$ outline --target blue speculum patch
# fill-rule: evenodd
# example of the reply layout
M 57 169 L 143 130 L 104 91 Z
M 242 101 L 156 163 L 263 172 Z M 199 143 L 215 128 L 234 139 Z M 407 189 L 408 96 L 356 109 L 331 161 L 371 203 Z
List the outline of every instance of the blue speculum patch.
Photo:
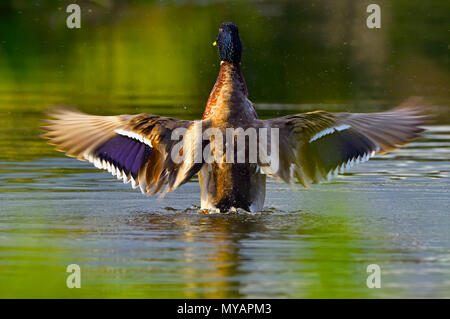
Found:
M 152 148 L 145 144 L 135 139 L 121 135 L 117 135 L 104 143 L 95 150 L 93 155 L 112 164 L 117 168 L 124 171 L 125 175 L 131 173 L 132 177 L 136 180 L 139 170 L 146 161 L 152 152 Z

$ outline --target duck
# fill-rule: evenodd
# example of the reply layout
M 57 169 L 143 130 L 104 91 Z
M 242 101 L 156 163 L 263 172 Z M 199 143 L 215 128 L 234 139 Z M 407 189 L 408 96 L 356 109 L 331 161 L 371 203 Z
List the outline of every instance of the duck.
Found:
M 201 210 L 224 212 L 239 209 L 249 212 L 258 212 L 264 208 L 267 177 L 292 185 L 301 185 L 305 188 L 331 178 L 354 164 L 364 162 L 375 155 L 395 150 L 420 136 L 427 118 L 424 107 L 414 98 L 388 111 L 373 113 L 357 113 L 317 111 L 284 116 L 270 119 L 259 119 L 254 104 L 248 99 L 248 92 L 241 67 L 242 45 L 237 26 L 231 22 L 224 22 L 220 26 L 216 40 L 213 45 L 217 47 L 220 60 L 219 74 L 210 94 L 201 120 L 190 121 L 144 113 L 131 115 L 102 116 L 86 114 L 75 109 L 55 108 L 50 111 L 43 127 L 43 136 L 60 151 L 79 160 L 89 162 L 135 188 L 139 188 L 145 195 L 165 194 L 176 189 L 197 175 L 200 189 Z M 262 146 L 257 152 L 265 155 L 252 157 L 251 150 L 253 145 Z

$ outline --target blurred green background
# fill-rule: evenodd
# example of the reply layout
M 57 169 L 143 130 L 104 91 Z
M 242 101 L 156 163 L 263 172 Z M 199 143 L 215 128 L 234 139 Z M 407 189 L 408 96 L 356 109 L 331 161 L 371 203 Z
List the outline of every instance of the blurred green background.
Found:
M 261 297 L 443 297 L 448 289 L 448 192 L 448 126 L 450 122 L 449 1 L 398 0 L 386 1 L 377 0 L 221 1 L 191 0 L 165 1 L 117 1 L 1 0 L 0 5 L 0 162 L 0 297 Z M 46 110 L 53 105 L 71 105 L 90 113 L 109 114 L 146 112 L 187 119 L 199 119 L 218 72 L 219 65 L 217 49 L 211 46 L 223 21 L 233 21 L 238 25 L 243 43 L 243 71 L 251 98 L 263 118 L 318 109 L 366 112 L 388 109 L 410 96 L 422 96 L 435 107 L 437 127 L 425 142 L 417 144 L 391 161 L 379 160 L 363 167 L 372 173 L 353 176 L 347 185 L 345 178 L 323 186 L 314 192 L 294 192 L 286 187 L 269 185 L 272 195 L 270 203 L 285 211 L 253 216 L 200 216 L 196 210 L 185 212 L 160 211 L 164 204 L 183 209 L 198 201 L 198 187 L 193 182 L 168 197 L 166 204 L 143 197 L 84 164 L 64 159 L 40 138 L 38 128 Z M 365 265 L 372 262 L 384 263 L 387 289 L 369 291 L 365 286 Z M 69 290 L 64 285 L 66 264 L 79 262 L 84 272 L 82 285 L 89 289 Z M 81 29 L 68 29 L 66 7 L 70 3 L 80 4 L 82 12 Z M 366 7 L 374 2 L 381 6 L 381 29 L 368 29 Z
M 24 156 L 51 155 L 50 148 L 19 143 L 10 136 L 28 137 L 37 143 L 37 119 L 42 117 L 41 112 L 56 104 L 69 104 L 87 111 L 103 114 L 143 111 L 192 119 L 199 118 L 218 72 L 217 50 L 212 45 L 221 21 L 233 21 L 238 25 L 243 42 L 243 71 L 248 85 L 250 99 L 256 103 L 262 118 L 281 114 L 273 104 L 284 104 L 286 112 L 309 110 L 308 105 L 323 103 L 323 108 L 354 111 L 370 111 L 395 105 L 411 95 L 423 96 L 438 109 L 440 123 L 449 123 L 450 75 L 448 28 L 450 5 L 449 1 L 394 0 L 377 2 L 382 8 L 382 29 L 368 29 L 366 25 L 366 7 L 371 1 L 340 0 L 268 1 L 107 1 L 3 0 L 0 4 L 0 138 L 7 138 L 16 145 L 7 152 L 1 152 L 0 157 L 12 158 L 19 153 Z M 78 2 L 82 11 L 81 29 L 67 29 L 66 24 L 66 5 Z M 20 129 L 11 134 L 13 127 Z

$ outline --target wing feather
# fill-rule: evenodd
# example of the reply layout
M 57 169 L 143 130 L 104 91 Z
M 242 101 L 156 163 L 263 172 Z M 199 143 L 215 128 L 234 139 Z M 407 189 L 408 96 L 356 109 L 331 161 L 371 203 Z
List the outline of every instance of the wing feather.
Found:
M 390 111 L 377 113 L 331 113 L 323 111 L 318 111 L 259 121 L 259 125 L 265 127 L 276 128 L 280 129 L 279 154 L 279 169 L 275 172 L 268 167 L 263 167 L 264 171 L 275 178 L 279 178 L 288 183 L 293 183 L 296 179 L 301 184 L 306 187 L 325 179 L 342 171 L 347 167 L 366 161 L 376 154 L 380 154 L 397 149 L 418 137 L 423 130 L 420 126 L 425 124 L 430 116 L 425 114 L 426 108 L 415 105 L 403 105 Z
M 186 182 L 199 171 L 203 163 L 194 163 L 194 161 L 183 161 L 176 164 L 171 157 L 172 148 L 181 140 L 172 140 L 172 131 L 177 128 L 183 128 L 189 131 L 193 127 L 194 122 L 181 120 L 148 114 L 109 116 L 101 116 L 89 115 L 75 110 L 57 109 L 49 113 L 50 119 L 43 121 L 47 124 L 41 128 L 46 132 L 42 135 L 60 151 L 64 152 L 69 156 L 93 163 L 96 167 L 107 170 L 113 175 L 127 183 L 131 182 L 133 188 L 139 187 L 143 193 L 150 195 L 160 192 L 165 187 L 164 193 L 172 190 Z M 193 142 L 183 138 L 183 151 L 186 144 L 187 149 L 193 146 Z M 209 125 L 204 121 L 201 125 Z

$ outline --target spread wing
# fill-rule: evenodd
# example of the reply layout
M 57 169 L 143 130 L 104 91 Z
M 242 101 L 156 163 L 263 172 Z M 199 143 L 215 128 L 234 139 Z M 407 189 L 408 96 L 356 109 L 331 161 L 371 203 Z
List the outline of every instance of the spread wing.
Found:
M 94 116 L 71 110 L 60 109 L 50 113 L 52 119 L 44 121 L 47 125 L 41 128 L 45 131 L 43 136 L 49 139 L 51 144 L 56 145 L 58 150 L 64 152 L 69 156 L 92 163 L 98 168 L 107 170 L 113 175 L 127 183 L 131 182 L 133 188 L 139 187 L 143 193 L 150 195 L 160 192 L 165 185 L 164 193 L 172 190 L 186 182 L 199 171 L 202 165 L 201 161 L 194 161 L 193 156 L 185 156 L 184 161 L 182 155 L 192 155 L 196 140 L 200 140 L 193 137 L 197 124 L 207 126 L 207 122 L 196 122 L 181 120 L 148 114 L 109 116 Z M 177 160 L 172 160 L 178 156 Z
M 424 124 L 426 119 L 423 108 L 415 106 L 399 107 L 386 112 L 376 113 L 331 113 L 320 111 L 287 116 L 261 121 L 261 126 L 279 129 L 279 163 L 277 171 L 272 170 L 267 166 L 262 169 L 274 177 L 280 178 L 287 183 L 293 183 L 296 179 L 305 187 L 335 175 L 347 167 L 357 163 L 367 161 L 371 156 L 393 150 L 418 137 L 423 130 L 419 126 Z M 272 148 L 276 145 L 271 141 Z

